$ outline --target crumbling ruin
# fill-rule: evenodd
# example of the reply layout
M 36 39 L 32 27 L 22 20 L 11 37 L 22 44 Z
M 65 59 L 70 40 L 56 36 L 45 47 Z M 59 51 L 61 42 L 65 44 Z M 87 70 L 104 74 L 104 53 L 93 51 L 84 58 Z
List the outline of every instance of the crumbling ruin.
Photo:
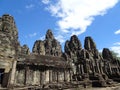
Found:
M 27 45 L 20 46 L 20 44 L 18 40 L 18 33 L 13 17 L 7 14 L 6 14 L 1 17 L 0 18 L 0 86 L 3 87 L 11 88 L 26 87 L 26 89 L 33 88 L 34 90 L 37 85 L 37 90 L 43 88 L 48 88 L 53 90 L 55 88 L 60 89 L 76 87 L 85 87 L 89 86 L 98 87 L 103 87 L 114 84 L 114 82 L 120 82 L 120 61 L 113 57 L 112 54 L 108 48 L 104 48 L 102 54 L 102 56 L 99 52 L 96 47 L 95 43 L 91 37 L 86 37 L 84 43 L 84 47 L 83 49 L 80 41 L 76 35 L 71 36 L 70 40 L 67 40 L 65 43 L 64 52 L 62 52 L 61 46 L 59 42 L 55 39 L 53 34 L 51 30 L 49 29 L 46 34 L 45 40 L 36 40 L 33 46 L 32 52 L 30 54 L 30 51 Z

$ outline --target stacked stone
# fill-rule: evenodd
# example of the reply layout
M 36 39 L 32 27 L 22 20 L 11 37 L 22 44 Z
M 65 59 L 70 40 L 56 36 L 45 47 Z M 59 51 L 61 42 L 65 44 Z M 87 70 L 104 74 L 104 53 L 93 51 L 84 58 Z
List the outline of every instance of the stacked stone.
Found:
M 97 78 L 98 82 L 102 82 L 100 83 L 103 87 L 104 86 L 106 85 L 106 81 L 104 80 L 103 76 L 106 77 L 107 77 L 103 72 L 102 66 L 103 64 L 103 59 L 99 52 L 98 51 L 94 42 L 92 38 L 90 37 L 86 37 L 85 40 L 84 44 L 84 48 L 83 50 L 80 42 L 77 36 L 75 35 L 73 35 L 70 40 L 70 41 L 67 40 L 65 44 L 65 50 L 64 57 L 68 59 L 67 60 L 70 62 L 73 72 L 73 79 L 79 81 L 83 80 L 83 81 L 87 79 L 88 80 L 96 80 Z
M 17 65 L 13 63 L 15 62 L 16 64 L 17 58 L 18 48 L 20 45 L 18 41 L 18 32 L 15 24 L 14 19 L 13 17 L 7 14 L 5 14 L 1 17 L 0 18 L 0 69 L 4 70 L 4 75 L 3 79 L 2 86 L 6 86 L 5 87 L 8 85 L 8 81 L 9 79 L 11 83 L 13 80 L 13 76 L 14 78 L 15 72 L 14 75 L 12 73 L 11 76 L 10 75 L 11 71 L 13 73 L 15 70 L 16 67 L 13 66 Z
M 1 17 L 0 18 L 0 39 L 1 37 L 0 42 L 0 54 L 4 56 L 9 57 L 15 58 L 17 49 L 16 47 L 19 45 L 18 38 L 18 32 L 14 21 L 13 17 L 7 14 L 6 14 Z
M 5 35 L 5 38 L 3 39 L 7 38 L 9 39 L 5 39 L 11 43 L 9 44 L 8 42 L 8 45 L 6 44 L 8 46 L 11 46 L 12 47 L 11 51 L 14 50 L 14 56 L 17 58 L 19 52 L 20 46 L 20 44 L 18 40 L 18 32 L 14 19 L 11 15 L 5 14 L 0 18 L 0 32 L 3 32 L 1 33 Z
M 51 30 L 48 30 L 46 34 L 45 40 L 44 41 L 40 40 L 37 40 L 34 44 L 32 51 L 33 53 L 41 55 L 45 55 L 56 56 L 61 57 L 62 53 L 61 46 L 59 42 L 55 39 Z
M 84 49 L 83 49 L 80 41 L 76 35 L 71 36 L 70 40 L 68 40 L 65 42 L 64 53 L 62 53 L 61 45 L 60 44 L 55 38 L 51 30 L 49 29 L 46 34 L 45 39 L 46 40 L 36 40 L 33 47 L 32 52 L 33 53 L 39 55 L 51 56 L 58 57 L 64 57 L 71 67 L 72 69 L 72 74 L 69 72 L 70 76 L 73 77 L 73 80 L 78 81 L 86 81 L 84 82 L 91 80 L 93 83 L 93 85 L 107 86 L 106 85 L 110 80 L 108 79 L 111 79 L 115 81 L 120 81 L 120 61 L 113 57 L 113 56 L 109 49 L 105 48 L 104 48 L 101 56 L 97 49 L 95 43 L 91 37 L 86 37 L 84 43 Z M 25 60 L 24 57 L 25 59 L 27 55 L 32 55 L 27 45 L 20 46 L 20 44 L 18 40 L 18 32 L 13 17 L 7 14 L 6 14 L 1 17 L 0 18 L 0 68 L 1 68 L 5 69 L 5 73 L 8 73 L 3 76 L 5 76 L 5 78 L 10 76 L 7 74 L 10 73 L 10 69 L 12 70 L 11 73 L 11 84 L 14 80 L 15 72 L 17 60 Z M 13 61 L 16 61 L 14 64 Z
M 21 53 L 25 55 L 30 55 L 30 51 L 27 45 L 26 44 L 22 46 L 21 49 Z
M 117 81 L 115 80 L 119 81 L 120 79 L 119 80 L 120 76 L 120 61 L 118 60 L 114 57 L 113 58 L 112 52 L 109 52 L 111 51 L 107 48 L 104 48 L 102 53 L 104 65 L 103 69 L 104 67 L 104 73 L 106 73 L 109 78 L 114 80 Z
M 107 77 L 103 71 L 103 67 L 102 69 L 103 65 L 102 67 L 103 63 L 103 59 L 99 52 L 98 51 L 96 47 L 96 45 L 92 38 L 90 37 L 86 37 L 85 40 L 84 46 L 85 50 L 87 50 L 89 58 L 86 59 L 86 64 L 87 70 L 86 68 L 88 75 L 89 73 L 89 79 L 92 80 L 98 80 L 97 84 L 98 82 L 100 86 L 106 86 L 107 79 L 106 81 Z
M 36 42 L 34 44 L 32 52 L 35 54 L 44 55 L 45 55 L 45 50 L 44 41 L 40 40 L 36 40 Z
M 89 70 L 91 71 L 89 73 L 93 72 L 91 73 L 102 73 L 103 72 L 101 68 L 100 69 L 102 62 L 102 57 L 98 51 L 96 47 L 95 43 L 91 37 L 86 37 L 85 40 L 84 47 L 86 51 L 87 49 L 87 51 L 89 55 L 88 54 L 89 57 L 87 61 L 87 63 L 89 63 L 91 67 L 92 65 L 92 68 L 89 68 L 88 72 Z
M 73 71 L 74 75 L 75 74 L 79 73 L 77 71 L 77 63 L 79 59 L 80 53 L 82 49 L 82 47 L 81 43 L 76 35 L 73 35 L 70 40 L 69 42 L 68 39 L 65 43 L 64 52 L 65 50 L 64 57 L 66 57 L 67 61 L 71 64 Z

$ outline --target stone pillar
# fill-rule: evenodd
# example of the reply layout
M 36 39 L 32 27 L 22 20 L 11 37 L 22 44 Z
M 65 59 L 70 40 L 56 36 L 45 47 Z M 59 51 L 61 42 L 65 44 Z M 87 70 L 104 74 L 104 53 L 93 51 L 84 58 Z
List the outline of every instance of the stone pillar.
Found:
M 14 85 L 15 78 L 15 74 L 16 70 L 17 61 L 13 61 L 11 73 L 10 78 L 9 85 L 10 87 Z
M 99 62 L 96 62 L 97 64 L 98 73 L 102 73 L 100 71 L 99 65 Z
M 49 83 L 49 70 L 46 70 L 45 73 L 45 82 L 48 83 Z
M 37 71 L 33 70 L 33 78 L 32 76 L 33 80 L 32 85 L 35 85 L 36 83 L 36 72 Z
M 82 64 L 81 67 L 81 73 L 84 74 L 84 68 Z
M 119 67 L 118 60 L 117 62 L 117 70 L 118 74 L 120 74 Z
M 33 73 L 33 85 L 39 85 L 40 84 L 39 80 L 40 82 L 40 77 L 39 79 L 40 74 L 39 70 L 35 70 Z
M 80 65 L 79 63 L 78 68 L 78 74 L 81 74 Z
M 42 71 L 40 71 L 40 86 L 42 83 Z
M 59 76 L 59 73 L 56 69 L 54 72 L 53 79 L 54 77 L 54 82 L 58 82 L 59 81 L 58 77 L 59 78 L 58 74 Z
M 42 85 L 45 84 L 45 77 L 46 79 L 45 75 L 45 71 L 42 71 L 41 74 L 41 83 Z
M 61 72 L 57 71 L 57 82 L 60 82 L 60 73 Z
M 29 66 L 25 67 L 25 80 L 24 84 L 27 85 L 28 84 L 27 81 L 29 82 L 28 79 L 29 71 L 29 67 L 27 67 Z
M 15 79 L 15 85 L 17 85 L 17 80 L 18 82 L 17 78 L 18 74 L 18 70 L 16 70 Z
M 72 80 L 71 72 L 69 70 L 65 70 L 64 73 L 64 80 L 65 82 L 69 82 L 69 80 Z
M 110 63 L 108 64 L 109 66 L 110 74 L 112 74 L 112 71 Z
M 63 69 L 60 73 L 60 77 L 59 77 L 61 82 L 64 82 L 64 72 Z
M 71 79 L 70 75 L 70 71 L 68 70 L 66 70 L 65 74 L 65 78 L 66 82 L 69 82 Z
M 52 82 L 56 82 L 55 81 L 57 77 L 54 69 L 52 72 Z
M 94 63 L 91 59 L 91 62 L 92 72 L 95 73 Z
M 105 65 L 107 65 L 105 61 L 104 63 L 104 69 L 106 74 L 108 75 L 107 66 Z M 111 69 L 112 71 L 112 68 Z
M 72 77 L 71 70 L 69 70 L 69 82 L 72 81 Z
M 97 59 L 95 59 L 95 60 L 96 72 L 99 73 L 100 73 L 99 65 Z
M 80 70 L 79 74 L 82 74 L 81 65 L 80 63 L 79 68 L 79 72 Z
M 88 74 L 89 68 L 88 60 L 86 59 L 84 66 L 84 72 Z
M 64 70 L 64 82 L 66 82 L 66 70 Z
M 53 82 L 52 81 L 52 70 L 49 70 L 49 83 Z
M 57 82 L 59 82 L 59 71 L 57 71 Z
M 117 73 L 120 74 L 118 66 L 117 67 Z
M 26 73 L 26 85 L 33 85 L 34 81 L 34 71 L 28 68 L 27 70 L 28 70 Z
M 101 67 L 101 72 L 103 75 L 103 67 L 101 65 L 100 69 Z

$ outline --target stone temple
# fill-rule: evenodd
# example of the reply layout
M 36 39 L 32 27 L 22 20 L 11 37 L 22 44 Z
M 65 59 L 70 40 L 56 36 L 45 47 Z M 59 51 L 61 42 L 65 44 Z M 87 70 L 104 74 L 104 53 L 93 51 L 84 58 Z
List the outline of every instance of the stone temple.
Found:
M 19 90 L 19 88 L 26 88 L 22 90 L 40 90 L 44 88 L 48 89 L 48 90 L 72 88 L 81 87 L 85 88 L 90 87 L 102 87 L 111 86 L 115 84 L 120 82 L 120 61 L 113 57 L 112 53 L 111 52 L 108 48 L 104 48 L 102 52 L 102 54 L 100 54 L 96 47 L 96 45 L 92 38 L 89 36 L 85 38 L 84 43 L 84 47 L 83 49 L 80 41 L 76 35 L 71 36 L 70 40 L 66 40 L 64 48 L 64 52 L 62 52 L 61 46 L 59 42 L 55 38 L 51 30 L 49 28 L 47 32 L 46 31 L 45 40 L 36 40 L 34 44 L 31 53 L 27 45 L 25 45 L 21 46 L 18 40 L 18 32 L 14 19 L 11 15 L 5 14 L 0 18 L 0 87 L 3 88 L 17 88 L 14 90 Z

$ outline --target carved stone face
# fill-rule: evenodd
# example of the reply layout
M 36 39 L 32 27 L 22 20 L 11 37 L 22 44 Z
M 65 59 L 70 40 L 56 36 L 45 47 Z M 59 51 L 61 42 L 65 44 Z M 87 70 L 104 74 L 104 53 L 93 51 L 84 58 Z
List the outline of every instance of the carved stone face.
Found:
M 40 49 L 39 47 L 39 54 L 41 55 L 45 55 L 45 49 L 44 44 L 45 43 L 41 42 L 39 44 Z
M 48 30 L 46 34 L 46 39 L 50 39 L 53 40 L 54 38 L 53 34 L 51 30 Z

